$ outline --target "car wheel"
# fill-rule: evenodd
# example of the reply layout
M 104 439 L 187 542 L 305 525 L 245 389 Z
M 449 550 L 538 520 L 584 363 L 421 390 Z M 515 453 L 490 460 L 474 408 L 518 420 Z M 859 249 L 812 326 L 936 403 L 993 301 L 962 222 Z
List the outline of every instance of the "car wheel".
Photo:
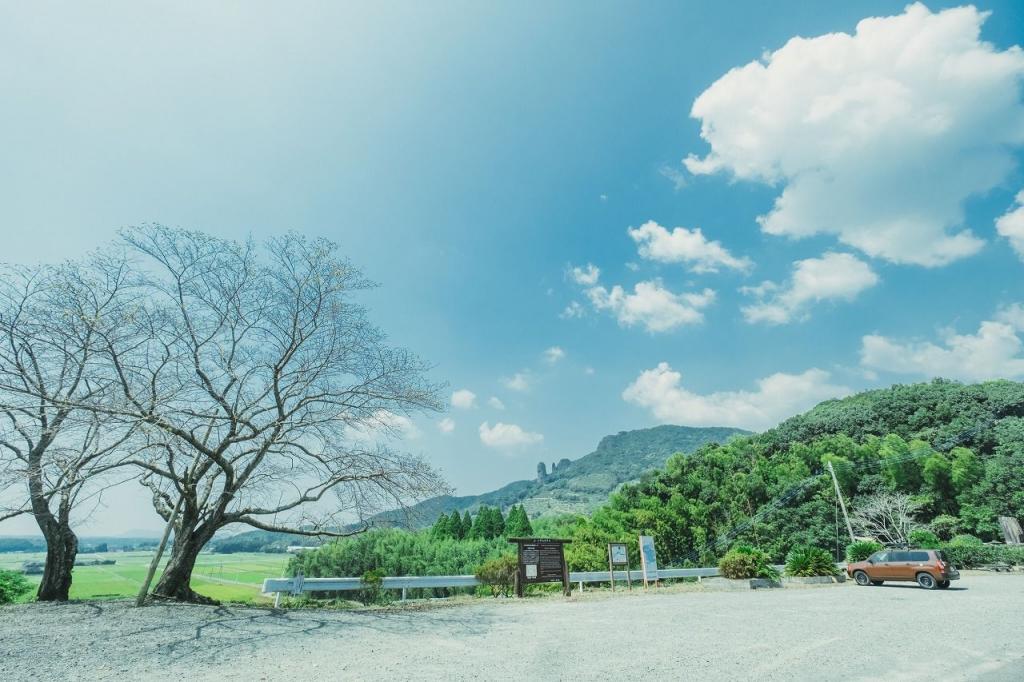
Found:
M 879 586 L 883 584 L 885 582 L 881 580 L 873 580 L 872 579 L 871 584 L 875 586 Z
M 941 589 L 945 589 L 949 588 L 951 584 L 951 580 L 943 580 L 938 583 L 938 587 Z
M 930 590 L 935 589 L 938 585 L 937 581 L 930 574 L 922 572 L 917 575 L 917 582 L 921 588 Z
M 863 571 L 858 570 L 854 574 L 854 579 L 856 583 L 860 586 L 865 586 L 870 585 L 871 581 L 868 575 Z

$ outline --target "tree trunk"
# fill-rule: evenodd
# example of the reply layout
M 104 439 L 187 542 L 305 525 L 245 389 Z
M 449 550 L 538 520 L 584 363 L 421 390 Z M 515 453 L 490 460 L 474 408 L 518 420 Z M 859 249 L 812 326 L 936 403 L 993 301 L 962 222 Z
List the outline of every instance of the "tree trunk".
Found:
M 176 601 L 217 605 L 217 601 L 194 592 L 190 586 L 191 577 L 198 554 L 212 537 L 213 532 L 204 527 L 198 529 L 179 526 L 176 531 L 170 558 L 153 592 L 154 597 Z
M 51 516 L 47 523 L 41 520 L 39 524 L 47 544 L 46 561 L 42 578 L 37 594 L 37 601 L 68 601 L 72 579 L 72 574 L 78 550 L 78 538 L 66 523 L 60 523 Z

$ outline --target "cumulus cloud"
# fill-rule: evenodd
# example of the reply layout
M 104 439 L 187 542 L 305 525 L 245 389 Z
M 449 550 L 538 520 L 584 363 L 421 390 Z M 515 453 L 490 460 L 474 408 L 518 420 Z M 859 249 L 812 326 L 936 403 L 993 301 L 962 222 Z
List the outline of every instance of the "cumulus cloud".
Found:
M 530 432 L 515 424 L 506 424 L 498 421 L 493 427 L 487 421 L 479 425 L 479 436 L 482 443 L 488 447 L 497 448 L 510 448 L 535 444 L 543 441 L 543 434 Z
M 741 308 L 745 318 L 750 323 L 782 324 L 806 315 L 807 308 L 815 303 L 832 300 L 852 300 L 861 292 L 877 284 L 879 279 L 868 264 L 850 254 L 829 252 L 820 258 L 812 258 L 794 262 L 792 276 L 785 285 L 767 281 L 756 287 L 743 287 L 740 292 L 755 296 L 759 302 Z
M 709 288 L 697 293 L 676 294 L 664 287 L 660 280 L 637 282 L 631 294 L 617 284 L 609 290 L 602 286 L 591 287 L 585 292 L 595 309 L 612 312 L 621 326 L 629 327 L 641 324 L 650 333 L 669 331 L 681 326 L 701 323 L 704 319 L 702 310 L 715 300 L 715 292 Z
M 758 219 L 764 233 L 798 238 L 826 232 L 869 255 L 895 262 L 937 267 L 979 251 L 983 242 L 963 226 L 965 200 L 996 187 L 1014 167 L 1013 147 L 1024 143 L 1024 107 L 1019 99 L 1024 70 L 1024 52 L 1016 47 L 1001 51 L 978 38 L 987 14 L 969 6 L 933 13 L 921 4 L 912 4 L 901 15 L 861 20 L 854 34 L 834 33 L 812 38 L 794 38 L 778 50 L 722 76 L 697 98 L 690 114 L 702 122 L 702 136 L 711 149 L 703 159 L 692 155 L 684 162 L 691 174 L 730 173 L 733 177 L 785 187 L 769 212 Z
M 582 286 L 592 286 L 596 284 L 600 275 L 600 269 L 589 262 L 586 266 L 582 267 L 577 266 L 570 269 L 569 274 L 573 281 Z
M 1024 304 L 1016 303 L 1002 307 L 997 311 L 996 320 L 1010 325 L 1017 331 L 1024 331 Z
M 466 389 L 460 389 L 453 392 L 451 398 L 451 403 L 453 407 L 461 409 L 473 409 L 476 405 L 476 394 L 470 390 Z
M 530 384 L 530 380 L 528 376 L 525 372 L 519 372 L 509 378 L 502 379 L 502 384 L 511 390 L 522 392 L 529 390 Z
M 1003 215 L 996 220 L 996 226 L 998 234 L 1007 239 L 1014 250 L 1023 261 L 1024 259 L 1024 189 L 1016 195 L 1014 205 Z
M 663 361 L 656 368 L 644 371 L 622 392 L 624 401 L 646 408 L 661 422 L 697 426 L 731 426 L 758 430 L 768 428 L 791 416 L 799 413 L 826 399 L 845 396 L 852 392 L 847 387 L 830 383 L 830 373 L 814 368 L 799 374 L 777 373 L 759 380 L 755 390 L 724 391 L 702 394 L 691 392 L 682 386 L 682 375 Z
M 560 314 L 560 317 L 564 319 L 569 319 L 583 317 L 585 313 L 585 309 L 583 305 L 574 300 L 567 305 Z
M 1024 344 L 1020 338 L 1024 328 L 1024 307 L 1017 304 L 1001 309 L 994 320 L 983 321 L 975 334 L 958 334 L 952 330 L 943 330 L 940 344 L 921 340 L 899 341 L 880 335 L 870 335 L 862 337 L 861 364 L 865 368 L 896 373 L 975 381 L 1003 378 L 1014 379 L 1024 377 Z
M 754 263 L 747 258 L 738 258 L 734 256 L 717 241 L 708 240 L 699 228 L 688 229 L 683 227 L 677 227 L 670 231 L 652 220 L 638 227 L 628 229 L 628 235 L 638 244 L 638 253 L 642 258 L 665 263 L 679 263 L 688 266 L 691 271 L 697 273 L 717 272 L 721 268 L 743 271 L 748 271 Z
M 455 429 L 456 425 L 455 421 L 452 418 L 446 417 L 440 420 L 437 425 L 440 432 L 444 434 L 452 433 Z
M 498 410 L 504 410 L 505 406 L 503 402 L 496 396 L 491 396 L 488 401 L 488 405 L 492 408 Z
M 553 365 L 564 358 L 566 355 L 565 351 L 560 347 L 556 346 L 552 346 L 543 352 L 544 360 L 549 364 Z

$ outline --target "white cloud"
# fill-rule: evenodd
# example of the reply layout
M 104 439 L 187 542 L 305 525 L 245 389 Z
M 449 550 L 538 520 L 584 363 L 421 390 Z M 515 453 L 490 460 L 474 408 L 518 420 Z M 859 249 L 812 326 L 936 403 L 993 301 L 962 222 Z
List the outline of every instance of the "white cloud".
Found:
M 1020 258 L 1024 261 L 1024 189 L 1015 196 L 1015 204 L 1003 215 L 996 220 L 997 233 L 1007 239 Z
M 347 427 L 345 431 L 348 438 L 362 445 L 369 445 L 382 441 L 408 439 L 413 440 L 422 436 L 419 428 L 406 416 L 397 414 L 387 410 L 378 410 L 367 422 L 360 425 Z
M 528 390 L 530 386 L 530 380 L 527 374 L 523 372 L 514 374 L 511 378 L 506 378 L 502 380 L 503 385 L 512 390 L 520 392 L 524 392 Z
M 1024 331 L 1024 304 L 1016 303 L 1010 305 L 1001 307 L 997 312 L 996 317 L 997 321 L 1008 324 L 1018 331 Z
M 439 421 L 437 425 L 440 432 L 444 434 L 449 434 L 455 431 L 456 423 L 452 418 L 446 417 Z
M 492 408 L 498 410 L 504 410 L 505 406 L 503 402 L 496 396 L 491 396 L 488 401 L 488 405 Z
M 600 269 L 589 262 L 585 267 L 572 267 L 569 273 L 574 282 L 583 286 L 592 286 L 596 284 L 600 275 Z
M 576 300 L 570 302 L 560 314 L 560 318 L 567 319 L 578 318 L 583 317 L 585 313 L 585 308 Z
M 584 369 L 584 373 L 587 375 L 594 375 L 596 370 L 592 367 L 589 366 Z
M 896 373 L 975 381 L 1003 378 L 1014 379 L 1024 377 L 1024 347 L 1020 335 L 1024 330 L 1024 308 L 1018 304 L 1001 309 L 994 320 L 982 321 L 976 334 L 958 334 L 951 330 L 943 331 L 941 345 L 926 341 L 897 341 L 881 335 L 870 335 L 862 337 L 861 362 L 862 367 Z
M 671 368 L 668 363 L 662 362 L 656 368 L 644 371 L 621 393 L 624 400 L 648 409 L 661 422 L 695 426 L 732 426 L 753 429 L 766 429 L 825 400 L 850 394 L 850 388 L 829 383 L 830 373 L 819 369 L 810 369 L 800 374 L 777 373 L 758 381 L 756 391 L 722 391 L 703 395 L 691 392 L 681 385 L 682 375 Z
M 741 308 L 745 318 L 749 323 L 765 322 L 771 324 L 781 324 L 806 315 L 807 308 L 814 303 L 831 300 L 852 300 L 861 292 L 877 284 L 879 279 L 868 264 L 850 254 L 829 252 L 820 258 L 812 258 L 794 262 L 792 275 L 785 287 L 767 280 L 757 287 L 743 287 L 741 291 L 756 297 L 758 302 Z
M 663 177 L 667 179 L 672 183 L 674 191 L 677 192 L 684 188 L 687 184 L 687 176 L 682 170 L 674 166 L 668 164 L 664 164 L 659 169 L 659 174 Z
M 608 290 L 602 286 L 591 287 L 586 292 L 595 309 L 609 311 L 615 315 L 620 325 L 628 327 L 639 324 L 651 333 L 668 331 L 683 325 L 702 323 L 703 317 L 702 310 L 715 300 L 715 291 L 706 289 L 699 293 L 675 294 L 664 287 L 660 280 L 637 282 L 632 293 L 627 293 L 619 284 Z
M 566 355 L 565 351 L 560 346 L 553 346 L 543 351 L 544 360 L 549 364 L 553 365 L 564 358 Z
M 451 403 L 453 407 L 461 409 L 473 409 L 476 405 L 476 394 L 470 390 L 466 389 L 460 389 L 453 392 L 451 398 Z
M 969 6 L 932 13 L 922 4 L 912 4 L 899 16 L 864 19 L 853 34 L 833 33 L 813 38 L 794 38 L 764 59 L 727 72 L 696 99 L 690 115 L 703 121 L 701 134 L 712 149 L 703 159 L 692 155 L 684 162 L 691 174 L 731 173 L 735 178 L 785 186 L 770 212 L 758 219 L 764 233 L 796 237 L 827 233 L 869 255 L 901 263 L 939 266 L 977 252 L 984 243 L 964 227 L 964 202 L 997 186 L 1015 166 L 1012 147 L 1024 143 L 1024 108 L 1019 98 L 1024 69 L 1024 52 L 1015 47 L 1002 51 L 978 38 L 987 14 Z
M 479 426 L 479 436 L 482 443 L 488 447 L 499 448 L 508 448 L 535 444 L 543 441 L 543 434 L 526 431 L 518 425 L 498 422 L 492 427 L 487 421 Z
M 649 221 L 637 228 L 630 228 L 627 233 L 638 244 L 638 252 L 641 257 L 658 262 L 687 264 L 692 272 L 699 273 L 717 272 L 721 268 L 748 271 L 754 264 L 747 258 L 738 258 L 734 256 L 717 241 L 709 241 L 703 234 L 700 228 L 689 229 L 682 227 L 677 227 L 670 231 L 654 221 Z

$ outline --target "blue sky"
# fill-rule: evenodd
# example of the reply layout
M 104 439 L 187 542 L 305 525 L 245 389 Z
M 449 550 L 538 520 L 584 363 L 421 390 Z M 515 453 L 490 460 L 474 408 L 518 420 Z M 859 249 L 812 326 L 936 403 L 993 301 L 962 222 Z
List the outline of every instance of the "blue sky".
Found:
M 25 262 L 66 258 L 110 240 L 121 226 L 157 221 L 239 238 L 295 230 L 331 238 L 381 286 L 366 298 L 375 318 L 395 340 L 424 356 L 466 405 L 411 425 L 405 444 L 440 466 L 461 493 L 481 492 L 534 474 L 536 462 L 584 455 L 606 434 L 665 422 L 763 427 L 835 394 L 941 375 L 970 380 L 1022 376 L 1024 216 L 1014 198 L 1023 188 L 1024 116 L 1021 101 L 1024 4 L 979 2 L 987 17 L 946 2 L 906 8 L 903 2 L 649 3 L 393 3 L 384 8 L 341 4 L 219 3 L 198 8 L 167 3 L 7 4 L 0 11 L 0 207 L 3 259 Z M 159 526 L 144 499 L 116 492 L 96 523 L 110 530 Z

